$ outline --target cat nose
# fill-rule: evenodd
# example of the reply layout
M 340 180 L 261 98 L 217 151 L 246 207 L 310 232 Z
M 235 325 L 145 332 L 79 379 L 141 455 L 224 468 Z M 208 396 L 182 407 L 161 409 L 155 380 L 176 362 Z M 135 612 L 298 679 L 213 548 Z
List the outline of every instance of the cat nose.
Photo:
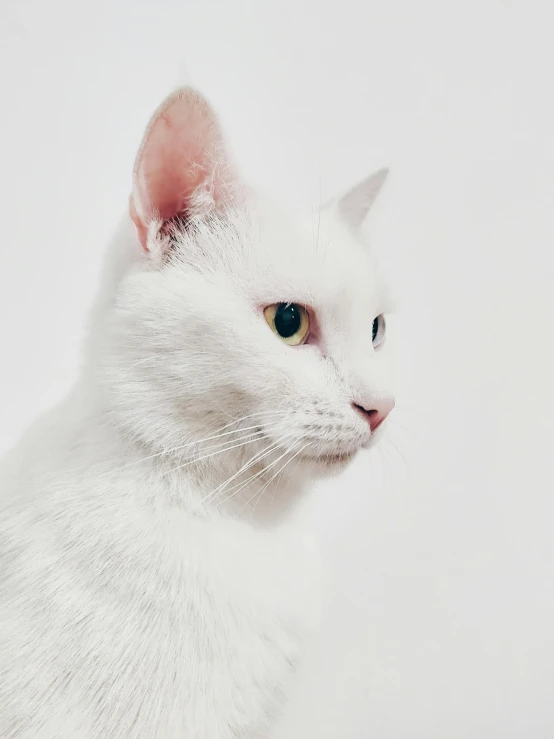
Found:
M 357 403 L 353 403 L 353 407 L 361 414 L 363 415 L 370 425 L 371 432 L 374 432 L 385 420 L 395 406 L 395 402 L 393 398 L 386 398 L 371 403 L 371 407 L 367 408 L 363 405 Z

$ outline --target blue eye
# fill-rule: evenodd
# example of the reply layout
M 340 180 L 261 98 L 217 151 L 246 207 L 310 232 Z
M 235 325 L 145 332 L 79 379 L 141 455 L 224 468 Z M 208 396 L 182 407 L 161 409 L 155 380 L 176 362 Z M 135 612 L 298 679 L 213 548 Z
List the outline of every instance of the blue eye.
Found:
M 383 315 L 380 315 L 374 319 L 372 327 L 372 341 L 375 348 L 381 345 L 384 339 L 385 333 L 385 320 Z

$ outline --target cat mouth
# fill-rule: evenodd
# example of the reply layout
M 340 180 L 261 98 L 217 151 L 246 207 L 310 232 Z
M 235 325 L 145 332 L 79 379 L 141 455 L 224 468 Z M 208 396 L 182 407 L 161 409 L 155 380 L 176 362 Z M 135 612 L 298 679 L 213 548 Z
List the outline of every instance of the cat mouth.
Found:
M 306 455 L 302 455 L 304 459 L 313 463 L 314 462 L 328 466 L 340 465 L 350 461 L 354 457 L 358 450 L 354 450 L 352 451 L 332 454 Z

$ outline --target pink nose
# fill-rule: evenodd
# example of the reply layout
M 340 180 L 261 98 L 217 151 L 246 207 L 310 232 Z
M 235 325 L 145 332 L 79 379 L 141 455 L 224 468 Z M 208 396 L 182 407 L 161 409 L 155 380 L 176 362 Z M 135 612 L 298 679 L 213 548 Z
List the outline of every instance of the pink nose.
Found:
M 363 406 L 357 403 L 353 403 L 354 408 L 361 414 L 363 415 L 370 425 L 371 432 L 374 432 L 385 420 L 395 406 L 395 402 L 392 398 L 381 400 L 372 404 L 373 408 L 367 409 Z

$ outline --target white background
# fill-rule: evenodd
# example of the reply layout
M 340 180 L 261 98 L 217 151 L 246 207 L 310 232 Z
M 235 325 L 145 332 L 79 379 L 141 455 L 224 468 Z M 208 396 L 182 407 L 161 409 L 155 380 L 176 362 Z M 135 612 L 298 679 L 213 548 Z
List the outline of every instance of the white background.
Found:
M 126 204 L 135 150 L 152 109 L 186 71 L 216 106 L 246 174 L 285 201 L 301 199 L 309 207 L 384 164 L 393 171 L 369 227 L 397 297 L 399 320 L 399 406 L 389 442 L 371 459 L 361 459 L 344 477 L 321 491 L 317 509 L 332 577 L 325 627 L 301 676 L 279 739 L 512 739 L 554 738 L 553 347 L 553 278 L 554 132 L 552 14 L 549 4 L 524 0 L 439 1 L 357 0 L 121 0 L 80 2 L 3 0 L 0 9 L 0 410 L 0 448 L 9 447 L 36 413 L 59 397 L 77 371 L 84 319 L 94 293 L 105 245 Z

